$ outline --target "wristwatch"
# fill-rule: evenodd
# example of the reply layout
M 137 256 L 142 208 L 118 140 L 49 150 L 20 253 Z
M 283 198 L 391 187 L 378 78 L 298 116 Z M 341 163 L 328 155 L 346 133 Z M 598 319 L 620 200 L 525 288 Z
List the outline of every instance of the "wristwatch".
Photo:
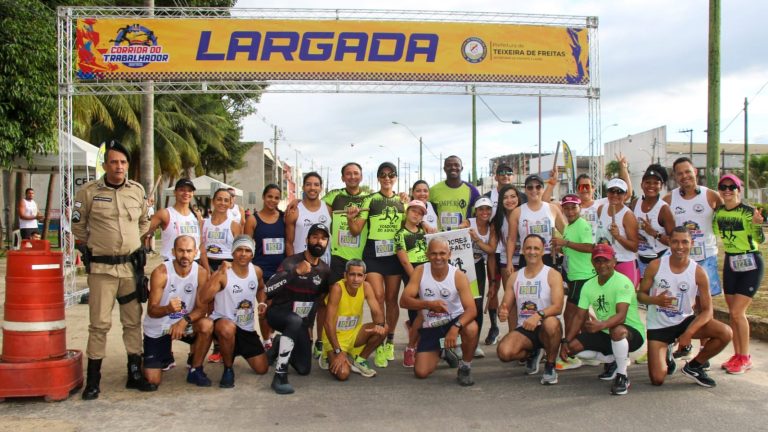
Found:
M 335 355 L 337 355 L 341 354 L 342 350 L 339 348 L 334 348 L 333 352 L 334 352 Z
M 537 313 L 543 320 L 546 316 L 545 312 L 542 310 L 538 310 Z

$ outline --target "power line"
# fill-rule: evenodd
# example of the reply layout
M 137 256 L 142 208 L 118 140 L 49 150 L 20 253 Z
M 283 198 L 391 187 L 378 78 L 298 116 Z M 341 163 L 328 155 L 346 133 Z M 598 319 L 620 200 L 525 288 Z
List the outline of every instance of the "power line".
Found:
M 730 122 L 722 129 L 721 128 L 721 133 L 723 133 L 740 117 L 744 110 L 743 106 Z M 753 95 L 751 99 L 751 103 L 754 103 L 754 101 L 757 97 L 768 85 L 768 81 L 766 81 L 757 92 Z

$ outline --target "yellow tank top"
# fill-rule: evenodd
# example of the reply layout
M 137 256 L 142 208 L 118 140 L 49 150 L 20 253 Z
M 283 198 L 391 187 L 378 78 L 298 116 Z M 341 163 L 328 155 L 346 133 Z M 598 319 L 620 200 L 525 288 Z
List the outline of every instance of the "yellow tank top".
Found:
M 345 280 L 341 278 L 338 282 L 341 288 L 341 296 L 337 312 L 336 329 L 338 341 L 342 350 L 354 355 L 358 354 L 362 347 L 354 347 L 355 339 L 363 324 L 363 303 L 365 299 L 364 289 L 362 285 L 358 288 L 354 296 L 350 295 L 346 286 Z M 328 351 L 332 349 L 324 330 L 323 335 L 324 351 Z

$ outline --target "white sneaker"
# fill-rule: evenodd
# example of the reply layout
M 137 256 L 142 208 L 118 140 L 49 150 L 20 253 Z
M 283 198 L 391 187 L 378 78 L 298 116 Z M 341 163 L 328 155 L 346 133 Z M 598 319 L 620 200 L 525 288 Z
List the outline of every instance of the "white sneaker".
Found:
M 474 354 L 474 358 L 484 358 L 485 356 L 485 354 L 483 350 L 478 346 L 475 351 Z

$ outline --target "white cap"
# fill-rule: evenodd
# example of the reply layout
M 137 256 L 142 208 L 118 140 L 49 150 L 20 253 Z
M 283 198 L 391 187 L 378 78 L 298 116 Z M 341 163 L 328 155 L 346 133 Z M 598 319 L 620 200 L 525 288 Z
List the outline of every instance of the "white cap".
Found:
M 607 183 L 606 188 L 608 190 L 613 188 L 617 188 L 623 190 L 621 191 L 627 192 L 628 188 L 627 184 L 622 179 L 618 178 L 613 178 Z
M 474 209 L 478 209 L 479 207 L 486 206 L 493 208 L 493 204 L 491 200 L 489 198 L 485 197 L 481 197 L 475 202 Z

